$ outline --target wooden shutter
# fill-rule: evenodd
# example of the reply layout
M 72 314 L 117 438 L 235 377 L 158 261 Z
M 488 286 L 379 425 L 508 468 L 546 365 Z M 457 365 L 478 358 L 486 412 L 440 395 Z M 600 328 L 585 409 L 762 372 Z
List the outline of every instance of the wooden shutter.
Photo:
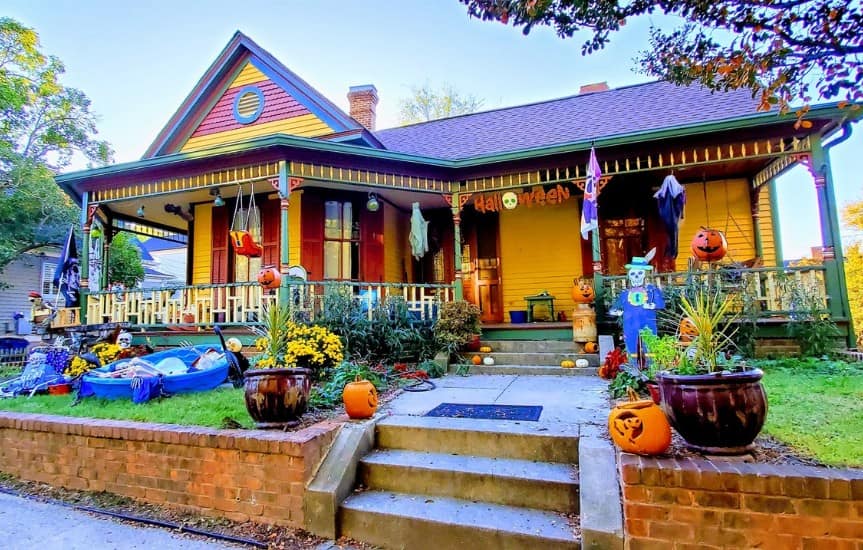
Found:
M 380 209 L 376 212 L 370 212 L 361 203 L 360 210 L 360 261 L 361 265 L 360 278 L 362 282 L 384 282 L 385 273 L 384 256 L 384 209 Z M 390 208 L 388 204 L 384 208 Z
M 323 236 L 324 218 L 323 203 L 320 196 L 304 192 L 301 204 L 301 264 L 306 270 L 310 281 L 318 281 L 323 280 Z
M 228 283 L 228 266 L 229 268 L 228 255 L 230 252 L 230 247 L 228 238 L 229 228 L 229 217 L 232 212 L 225 204 L 225 206 L 212 209 L 212 241 L 211 250 L 212 254 L 211 269 L 211 284 L 221 284 Z
M 281 219 L 280 200 L 265 199 L 259 201 L 262 227 L 262 245 L 263 249 L 262 260 L 262 266 L 270 265 L 278 268 L 280 264 L 280 244 L 281 236 L 280 229 Z

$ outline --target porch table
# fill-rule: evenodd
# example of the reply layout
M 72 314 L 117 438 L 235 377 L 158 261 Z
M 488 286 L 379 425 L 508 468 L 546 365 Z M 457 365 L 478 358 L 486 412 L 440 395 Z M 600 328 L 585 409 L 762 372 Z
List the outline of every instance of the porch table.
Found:
M 527 322 L 533 322 L 534 318 L 534 307 L 537 305 L 542 305 L 548 308 L 550 316 L 549 321 L 555 321 L 554 306 L 554 301 L 555 297 L 545 292 L 534 295 L 526 296 L 524 298 L 527 303 Z

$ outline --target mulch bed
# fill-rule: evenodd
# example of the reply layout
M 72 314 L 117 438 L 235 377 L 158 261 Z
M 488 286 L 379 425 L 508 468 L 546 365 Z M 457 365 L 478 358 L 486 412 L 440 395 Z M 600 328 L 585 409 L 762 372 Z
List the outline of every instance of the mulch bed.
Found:
M 830 467 L 792 447 L 768 435 L 762 434 L 755 439 L 755 447 L 752 452 L 736 456 L 727 456 L 705 455 L 687 447 L 682 439 L 676 432 L 672 431 L 672 445 L 668 452 L 662 457 L 679 458 L 706 458 L 710 460 L 720 460 L 740 462 L 779 465 L 792 465 L 811 466 L 828 468 Z

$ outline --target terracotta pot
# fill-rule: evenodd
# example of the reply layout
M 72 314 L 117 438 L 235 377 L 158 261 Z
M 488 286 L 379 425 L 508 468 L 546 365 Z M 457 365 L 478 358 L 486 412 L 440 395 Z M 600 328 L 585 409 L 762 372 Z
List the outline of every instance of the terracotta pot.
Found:
M 478 333 L 477 335 L 473 335 L 471 340 L 464 344 L 463 349 L 469 352 L 478 352 L 481 346 L 480 336 Z
M 72 387 L 71 383 L 59 383 L 61 384 L 48 385 L 48 395 L 65 395 L 71 393 Z
M 296 423 L 306 410 L 311 386 L 311 370 L 302 368 L 289 369 L 285 368 L 276 368 L 272 369 L 251 369 L 244 372 L 244 393 L 246 408 L 258 428 L 280 428 Z
M 658 383 L 654 381 L 648 381 L 646 384 L 649 394 L 654 403 L 658 405 L 661 404 L 660 391 Z
M 678 375 L 662 372 L 657 375 L 662 406 L 670 422 L 691 448 L 711 454 L 741 454 L 751 450 L 753 441 L 763 427 L 768 408 L 766 395 L 760 381 L 764 373 L 759 369 L 750 369 L 743 372 L 694 375 Z

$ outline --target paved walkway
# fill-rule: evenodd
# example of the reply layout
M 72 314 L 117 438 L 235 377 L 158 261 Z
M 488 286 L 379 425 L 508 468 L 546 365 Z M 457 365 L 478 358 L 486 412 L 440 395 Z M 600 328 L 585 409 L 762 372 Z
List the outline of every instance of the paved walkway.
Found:
M 0 524 L 2 531 L 0 548 L 11 550 L 60 550 L 168 549 L 175 550 L 208 550 L 249 548 L 223 542 L 195 539 L 163 529 L 123 523 L 82 512 L 63 505 L 45 503 L 26 498 L 0 493 Z
M 441 403 L 518 405 L 542 405 L 543 409 L 539 421 L 544 422 L 587 424 L 604 424 L 607 420 L 609 406 L 606 389 L 608 383 L 594 376 L 536 376 L 514 375 L 483 375 L 461 376 L 451 374 L 435 381 L 437 389 L 426 392 L 405 392 L 386 405 L 386 410 L 395 415 L 423 415 Z

